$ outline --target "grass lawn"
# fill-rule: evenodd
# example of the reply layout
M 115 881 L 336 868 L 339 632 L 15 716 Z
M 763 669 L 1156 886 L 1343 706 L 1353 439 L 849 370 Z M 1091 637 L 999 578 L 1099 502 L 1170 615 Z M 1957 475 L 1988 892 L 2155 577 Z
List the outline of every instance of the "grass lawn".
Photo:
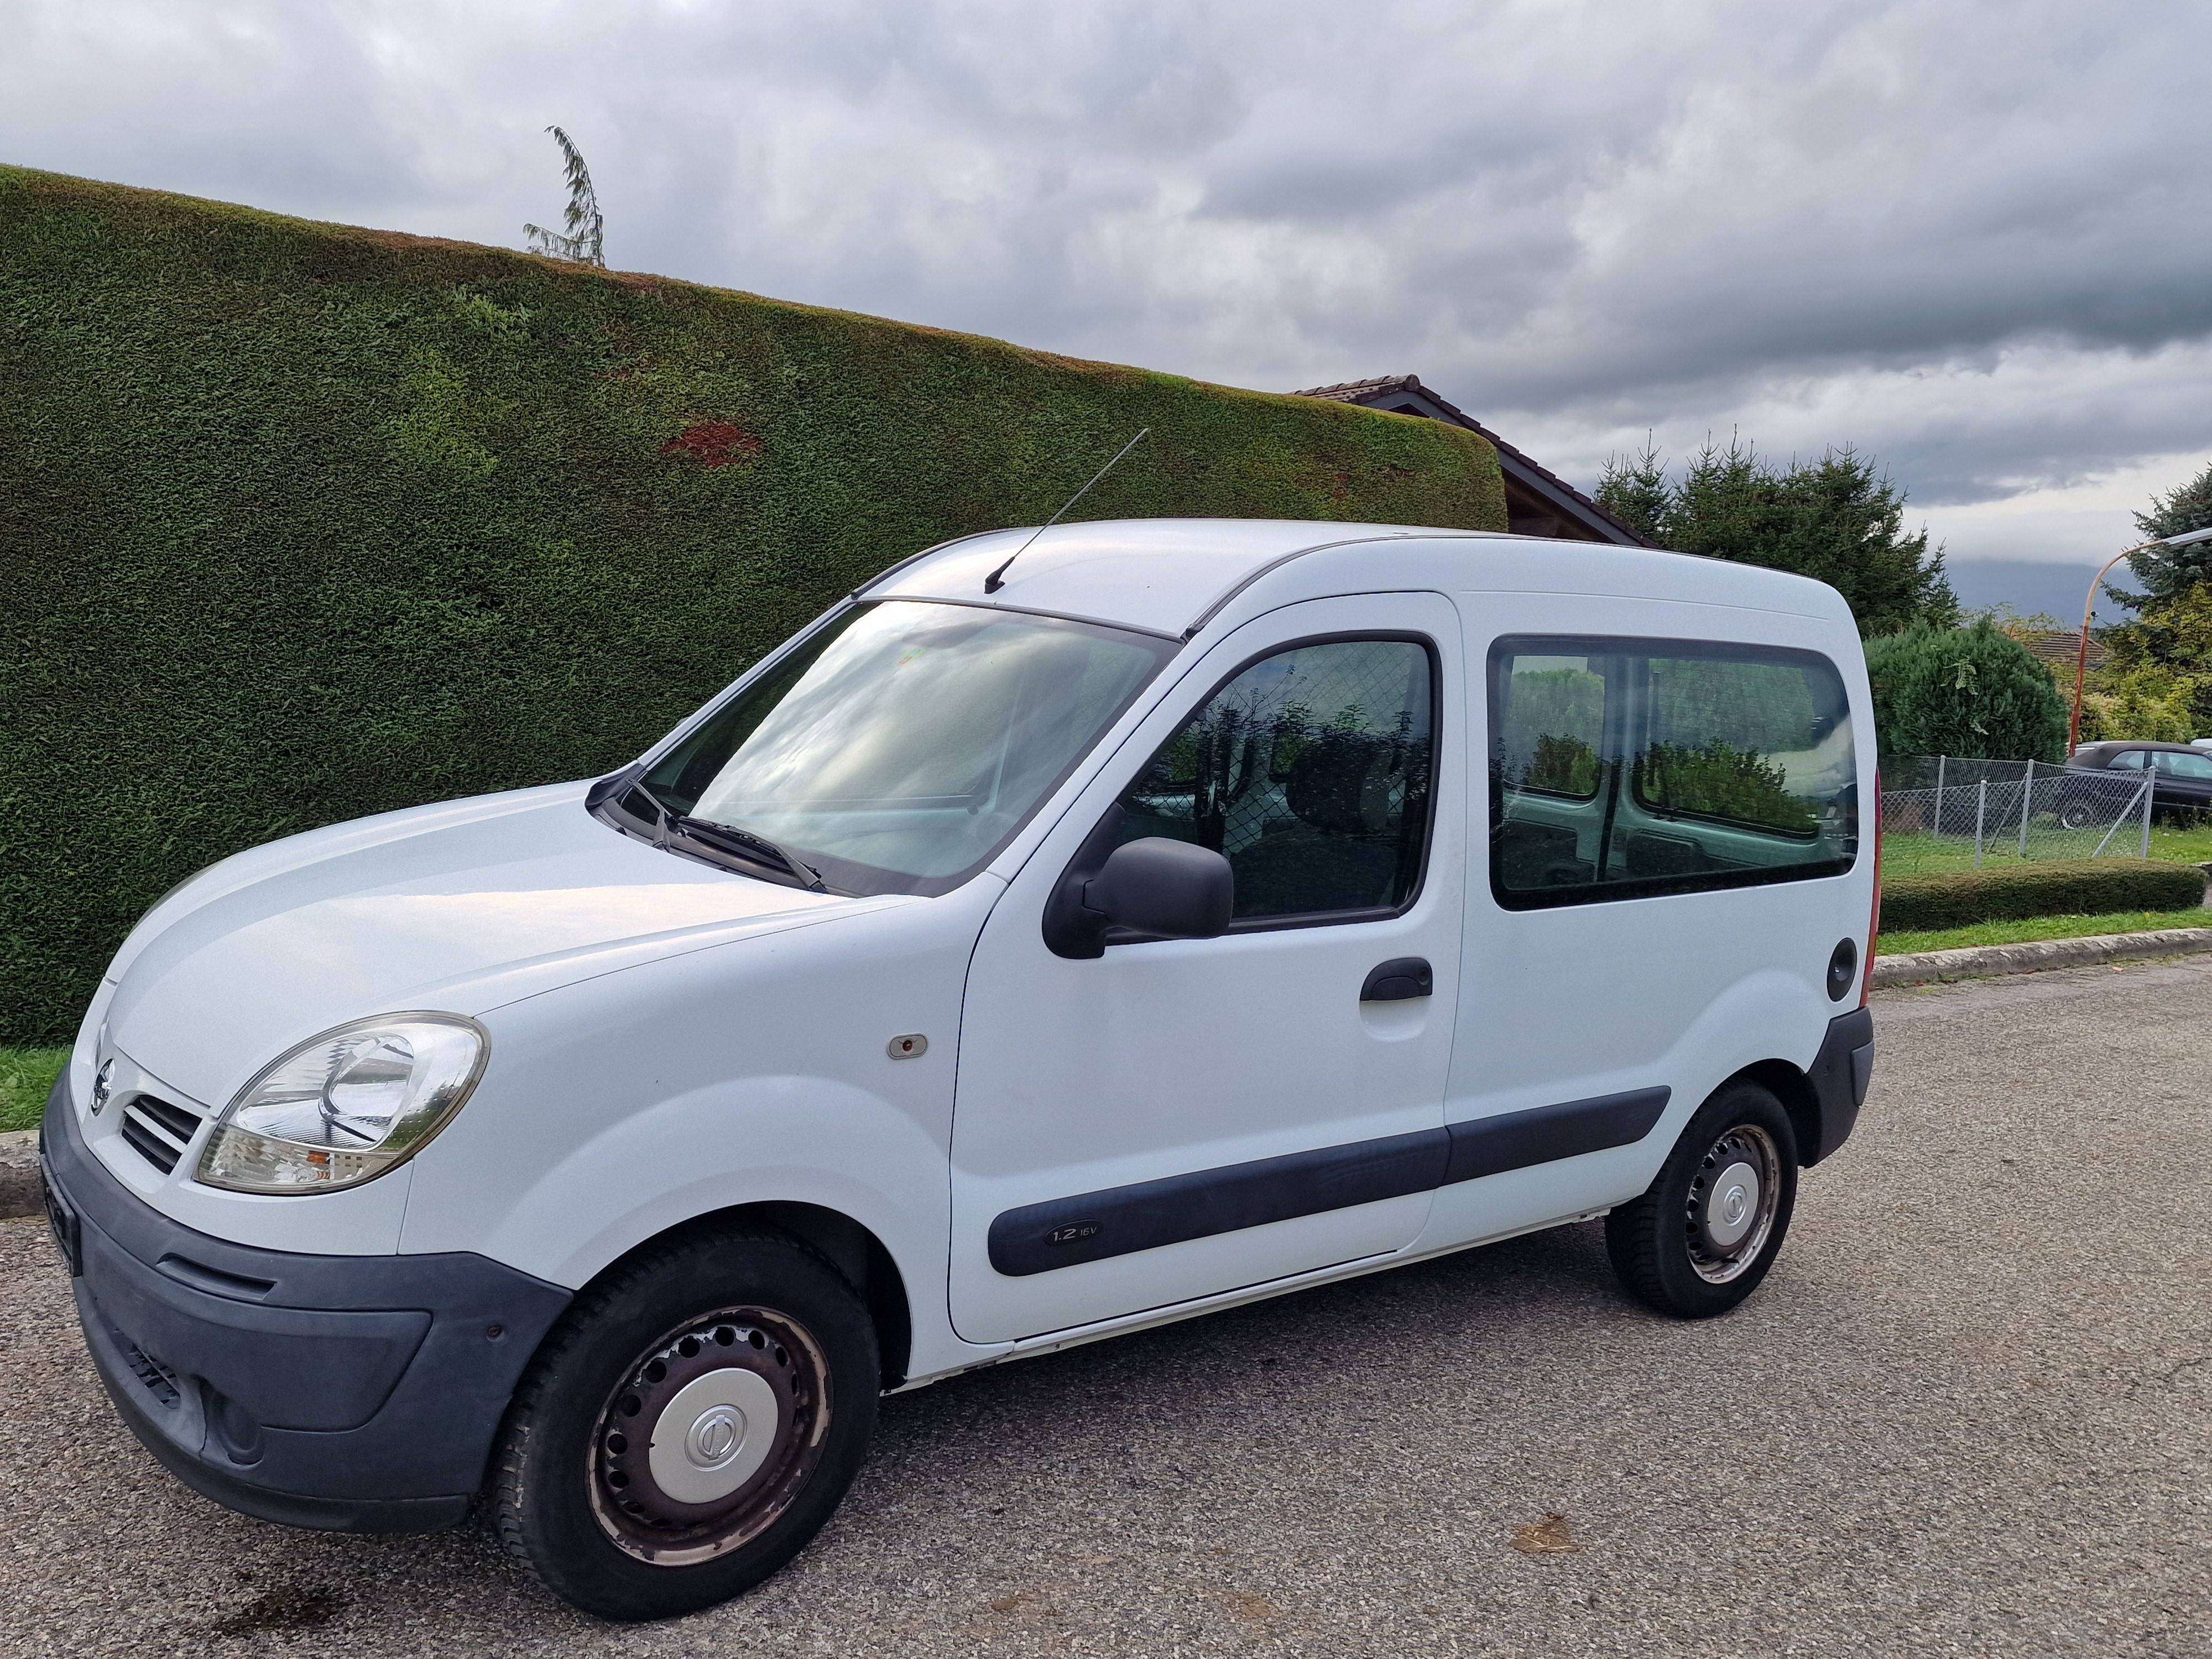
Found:
M 35 1128 L 49 1091 L 70 1052 L 67 1048 L 26 1048 L 0 1047 L 0 1132 Z
M 2092 915 L 2063 915 L 1988 922 L 1955 929 L 1911 932 L 1883 932 L 1877 941 L 1877 957 L 1963 947 L 2096 936 L 2156 929 L 2212 926 L 2212 909 L 2202 908 L 2172 912 L 2132 912 Z
M 1973 837 L 1951 835 L 1948 820 L 1942 836 L 1923 833 L 1885 835 L 1882 844 L 1882 871 L 1886 878 L 1974 867 Z M 2191 815 L 2197 820 L 2185 826 L 2154 823 L 2150 835 L 2150 857 L 2155 860 L 2200 863 L 2212 861 L 2212 824 L 2201 815 Z M 2061 830 L 2047 815 L 2030 823 L 2030 861 L 2091 858 L 2106 833 L 2102 829 L 2073 833 Z M 1983 867 L 2019 864 L 2016 822 L 2009 835 L 2001 829 L 1992 833 L 1984 842 Z M 2142 843 L 2139 825 L 2125 825 L 2112 836 L 2103 857 L 2136 857 Z

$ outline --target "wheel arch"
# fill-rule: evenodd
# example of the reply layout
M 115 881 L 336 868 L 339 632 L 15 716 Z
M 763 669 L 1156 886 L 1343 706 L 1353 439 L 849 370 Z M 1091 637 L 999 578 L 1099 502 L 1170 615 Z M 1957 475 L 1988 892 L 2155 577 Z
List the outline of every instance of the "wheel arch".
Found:
M 913 1340 L 913 1319 L 908 1289 L 895 1258 L 876 1233 L 861 1222 L 828 1206 L 799 1201 L 769 1200 L 746 1203 L 701 1213 L 641 1240 L 600 1271 L 594 1279 L 613 1273 L 639 1254 L 680 1237 L 741 1224 L 768 1225 L 797 1238 L 826 1259 L 863 1298 L 878 1339 L 882 1390 L 888 1392 L 906 1382 Z
M 1821 1146 L 1822 1121 L 1819 1099 L 1807 1073 L 1787 1060 L 1767 1059 L 1747 1066 L 1723 1081 L 1712 1095 L 1739 1083 L 1752 1083 L 1765 1089 L 1780 1101 L 1790 1121 L 1799 1165 L 1805 1168 L 1819 1159 L 1806 1153 Z

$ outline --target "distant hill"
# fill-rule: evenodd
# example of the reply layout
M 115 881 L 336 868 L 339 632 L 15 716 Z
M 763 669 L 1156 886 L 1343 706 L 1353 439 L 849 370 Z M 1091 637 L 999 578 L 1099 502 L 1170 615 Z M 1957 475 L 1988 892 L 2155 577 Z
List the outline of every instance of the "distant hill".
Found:
M 1313 399 L 1254 394 L 935 330 L 477 246 L 301 221 L 210 202 L 0 167 L 0 1041 L 64 1037 L 131 920 L 169 884 L 215 858 L 282 833 L 425 800 L 592 774 L 623 761 L 841 592 L 929 543 L 977 528 L 1041 521 L 1138 428 L 1153 434 L 1084 504 L 1077 518 L 1194 514 L 1358 520 L 1504 529 L 1506 517 L 1495 453 L 1465 430 Z

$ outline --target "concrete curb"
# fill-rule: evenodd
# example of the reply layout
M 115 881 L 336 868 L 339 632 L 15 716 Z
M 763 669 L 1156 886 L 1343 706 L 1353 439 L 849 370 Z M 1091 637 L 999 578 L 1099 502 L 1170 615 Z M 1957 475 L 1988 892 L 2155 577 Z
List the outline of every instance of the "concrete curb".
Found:
M 37 1151 L 37 1130 L 0 1133 L 0 1220 L 40 1214 L 43 1209 Z
M 1871 983 L 1879 988 L 2015 974 L 2137 958 L 2162 957 L 2212 951 L 2212 927 L 2169 929 L 1877 957 Z

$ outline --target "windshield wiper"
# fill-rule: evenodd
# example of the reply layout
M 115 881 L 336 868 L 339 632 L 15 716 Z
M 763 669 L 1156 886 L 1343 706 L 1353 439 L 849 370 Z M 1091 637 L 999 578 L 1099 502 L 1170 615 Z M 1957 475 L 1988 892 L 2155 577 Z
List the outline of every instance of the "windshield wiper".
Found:
M 683 815 L 673 819 L 676 829 L 688 838 L 757 860 L 763 852 L 782 866 L 794 883 L 804 890 L 826 894 L 829 890 L 817 869 L 807 865 L 778 842 L 754 832 L 734 826 Z
M 696 817 L 672 811 L 641 783 L 632 783 L 623 798 L 636 797 L 650 808 L 655 818 L 656 841 L 665 850 L 673 835 L 757 866 L 765 863 L 780 867 L 787 879 L 803 890 L 826 894 L 829 890 L 819 872 L 776 842 L 750 830 Z

